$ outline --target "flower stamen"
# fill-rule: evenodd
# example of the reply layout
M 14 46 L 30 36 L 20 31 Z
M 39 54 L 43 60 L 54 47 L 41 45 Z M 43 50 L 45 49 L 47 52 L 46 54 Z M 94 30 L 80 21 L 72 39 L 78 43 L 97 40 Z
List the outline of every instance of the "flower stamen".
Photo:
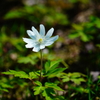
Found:
M 43 41 L 43 39 L 41 38 L 37 41 L 40 43 L 44 42 Z

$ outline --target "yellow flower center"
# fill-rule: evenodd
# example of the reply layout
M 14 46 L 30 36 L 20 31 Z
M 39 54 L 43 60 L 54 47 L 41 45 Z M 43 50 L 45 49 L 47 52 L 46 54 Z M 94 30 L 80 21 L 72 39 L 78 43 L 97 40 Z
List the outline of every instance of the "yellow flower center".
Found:
M 37 41 L 40 43 L 44 40 L 41 38 Z

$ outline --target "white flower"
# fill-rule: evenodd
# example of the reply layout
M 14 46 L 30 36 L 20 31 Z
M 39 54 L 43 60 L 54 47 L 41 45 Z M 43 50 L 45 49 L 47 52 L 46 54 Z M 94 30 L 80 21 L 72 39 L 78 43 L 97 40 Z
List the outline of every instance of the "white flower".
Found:
M 31 50 L 37 52 L 41 49 L 44 49 L 46 45 L 47 46 L 48 46 L 52 44 L 57 40 L 59 36 L 58 35 L 53 37 L 51 37 L 54 31 L 54 28 L 51 28 L 47 33 L 46 35 L 45 33 L 45 29 L 44 25 L 40 24 L 40 32 L 39 32 L 35 29 L 36 28 L 32 26 L 32 32 L 31 30 L 27 30 L 27 33 L 31 39 L 27 38 L 23 38 L 23 41 L 27 43 L 25 46 L 27 47 L 25 48 L 34 48 Z

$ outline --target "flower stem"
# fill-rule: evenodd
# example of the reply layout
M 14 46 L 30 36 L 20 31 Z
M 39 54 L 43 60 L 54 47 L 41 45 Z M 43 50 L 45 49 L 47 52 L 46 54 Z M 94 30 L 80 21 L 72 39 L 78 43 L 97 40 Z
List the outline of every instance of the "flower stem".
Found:
M 43 63 L 43 59 L 42 50 L 40 50 L 40 55 L 41 63 L 40 74 L 40 82 L 42 79 L 42 75 Z

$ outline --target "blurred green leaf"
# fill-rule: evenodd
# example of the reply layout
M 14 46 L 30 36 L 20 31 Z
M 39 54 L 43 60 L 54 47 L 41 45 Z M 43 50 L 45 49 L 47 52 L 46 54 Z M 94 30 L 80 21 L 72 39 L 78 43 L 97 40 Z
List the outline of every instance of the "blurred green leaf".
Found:
M 40 81 L 36 81 L 35 84 L 39 86 L 36 86 L 33 88 L 34 92 L 35 90 L 34 95 L 37 95 L 41 93 L 44 89 L 44 87 L 43 87 L 41 82 Z
M 19 18 L 23 16 L 22 12 L 18 10 L 13 10 L 15 11 L 11 11 L 5 15 L 4 19 L 8 19 L 15 18 Z
M 54 96 L 53 96 L 55 93 L 53 89 L 51 88 L 47 88 L 43 90 L 45 91 L 42 92 L 42 94 L 45 98 L 47 100 L 56 100 Z
M 34 72 L 29 72 L 29 76 L 31 80 L 32 79 L 38 78 L 37 74 Z
M 33 90 L 35 91 L 34 94 L 35 95 L 39 95 L 44 89 L 44 87 L 42 86 L 35 86 Z
M 84 33 L 80 31 L 79 34 L 80 35 L 82 40 L 85 42 L 89 41 L 89 37 Z
M 24 78 L 28 79 L 29 78 L 28 73 L 27 75 L 24 71 L 20 71 L 10 70 L 7 72 L 3 72 L 3 74 L 10 75 L 14 75 L 15 77 Z
M 82 83 L 80 82 L 85 82 L 85 79 L 81 78 L 75 78 L 77 79 L 74 78 L 70 80 L 73 81 L 75 84 L 80 85 Z
M 71 40 L 72 39 L 79 37 L 79 34 L 77 33 L 71 33 L 73 34 L 69 34 L 68 36 Z
M 65 70 L 67 68 L 58 68 L 58 66 L 61 61 L 61 59 L 58 59 L 60 60 L 49 62 L 51 61 L 46 62 L 45 65 L 45 69 L 44 70 L 45 76 L 52 77 L 54 77 L 59 73 Z
M 25 63 L 23 64 L 31 63 L 32 65 L 36 64 L 38 60 L 36 55 L 29 55 L 26 57 L 19 57 L 18 59 L 18 63 Z
M 20 57 L 18 61 L 20 63 L 25 63 L 26 64 L 31 62 L 31 63 L 35 64 L 32 62 L 31 61 L 33 60 L 31 58 L 27 57 Z
M 75 30 L 82 31 L 83 29 L 84 28 L 80 25 L 76 24 L 72 24 L 72 26 Z
M 46 72 L 49 72 L 47 71 L 52 70 L 56 68 L 57 66 L 58 68 L 58 65 L 61 61 L 61 59 L 60 59 L 56 61 L 51 61 L 53 62 L 49 61 L 45 63 L 45 68 Z
M 13 85 L 11 85 L 7 82 L 5 82 L 2 80 L 0 80 L 0 92 L 4 92 L 2 91 L 7 92 L 9 92 L 8 89 L 13 88 Z
M 35 85 L 36 84 L 40 86 L 42 86 L 42 83 L 39 81 L 35 81 Z
M 65 76 L 61 77 L 63 78 L 62 81 L 65 82 L 69 82 L 70 80 L 70 78 Z
M 65 90 L 61 89 L 58 85 L 57 87 L 57 84 L 49 82 L 46 82 L 45 85 L 46 88 L 52 88 L 56 90 L 63 91 Z

